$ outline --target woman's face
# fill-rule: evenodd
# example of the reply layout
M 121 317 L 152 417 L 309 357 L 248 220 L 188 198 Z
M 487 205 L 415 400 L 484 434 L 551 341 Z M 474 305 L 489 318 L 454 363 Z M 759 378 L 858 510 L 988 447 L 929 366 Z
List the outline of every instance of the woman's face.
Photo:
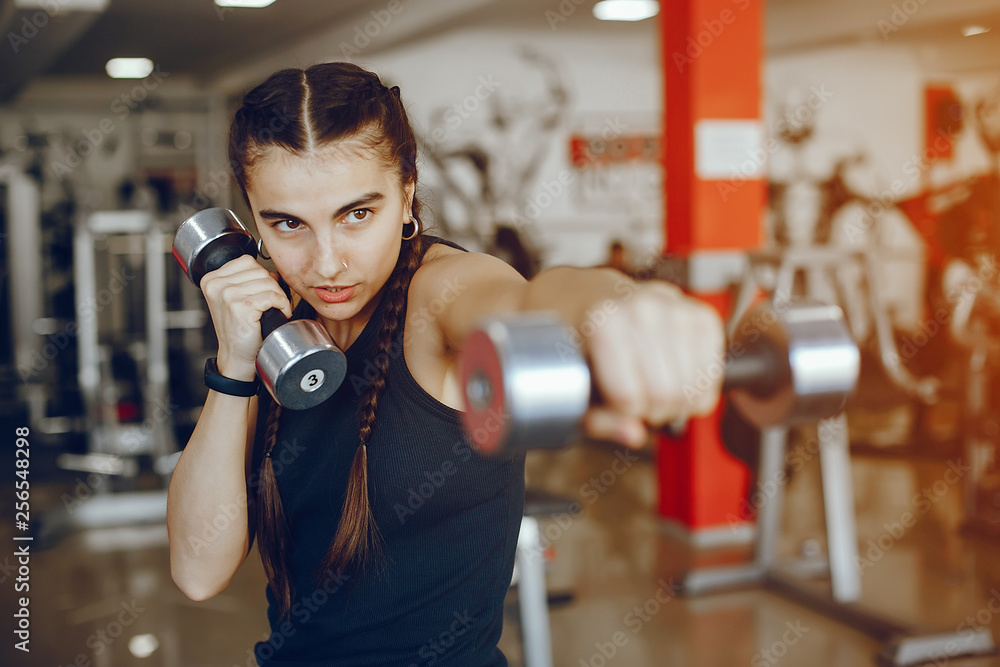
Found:
M 310 156 L 297 156 L 281 148 L 272 148 L 256 162 L 249 176 L 247 194 L 260 236 L 279 273 L 294 291 L 309 303 L 325 320 L 344 321 L 356 316 L 379 291 L 391 275 L 399 255 L 404 222 L 409 220 L 413 186 L 401 188 L 397 171 L 385 168 L 372 152 L 355 142 L 339 142 Z

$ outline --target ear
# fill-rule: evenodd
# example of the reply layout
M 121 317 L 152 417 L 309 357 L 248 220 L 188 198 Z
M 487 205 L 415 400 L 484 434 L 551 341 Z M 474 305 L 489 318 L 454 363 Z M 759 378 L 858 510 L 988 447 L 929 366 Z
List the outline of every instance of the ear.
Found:
M 412 205 L 415 192 L 415 180 L 412 180 L 403 187 L 403 197 L 404 209 L 406 213 L 406 219 L 408 220 L 412 215 Z

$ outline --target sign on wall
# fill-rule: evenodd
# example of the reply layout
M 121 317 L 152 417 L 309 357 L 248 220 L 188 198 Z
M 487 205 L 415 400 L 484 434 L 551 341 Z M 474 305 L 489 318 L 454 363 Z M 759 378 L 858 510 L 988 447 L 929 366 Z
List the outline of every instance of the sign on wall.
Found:
M 663 194 L 662 137 L 660 131 L 647 131 L 631 127 L 617 117 L 606 119 L 601 129 L 572 131 L 568 139 L 568 157 L 576 177 L 576 206 L 589 212 L 621 210 L 624 205 L 633 217 L 659 218 Z

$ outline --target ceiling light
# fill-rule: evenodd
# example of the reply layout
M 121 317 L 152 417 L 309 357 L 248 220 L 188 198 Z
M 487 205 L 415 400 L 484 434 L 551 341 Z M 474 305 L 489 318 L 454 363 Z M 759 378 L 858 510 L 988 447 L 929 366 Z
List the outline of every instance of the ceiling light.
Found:
M 990 31 L 990 28 L 985 26 L 979 25 L 970 25 L 962 28 L 962 34 L 967 37 L 986 33 Z
M 593 15 L 600 20 L 623 21 L 640 21 L 657 15 L 659 11 L 659 3 L 655 0 L 602 0 L 593 7 Z
M 83 11 L 100 12 L 105 10 L 109 4 L 109 0 L 59 0 L 58 7 L 54 9 L 51 15 L 54 15 L 56 11 Z M 52 4 L 51 0 L 15 0 L 14 6 L 18 9 L 52 9 Z
M 113 58 L 106 63 L 106 72 L 110 77 L 120 79 L 139 79 L 144 78 L 150 74 L 154 68 L 153 62 L 147 58 Z
M 222 7 L 258 8 L 263 8 L 273 4 L 274 0 L 215 0 L 215 5 Z

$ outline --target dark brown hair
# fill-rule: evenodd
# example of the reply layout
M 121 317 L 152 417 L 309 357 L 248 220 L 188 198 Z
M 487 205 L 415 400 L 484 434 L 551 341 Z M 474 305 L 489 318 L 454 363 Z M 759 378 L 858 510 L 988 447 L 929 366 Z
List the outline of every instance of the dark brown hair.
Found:
M 305 155 L 338 140 L 358 140 L 389 168 L 397 168 L 401 187 L 416 183 L 416 142 L 397 88 L 387 89 L 376 75 L 350 63 L 326 63 L 303 69 L 280 70 L 246 95 L 231 124 L 228 159 L 247 202 L 247 183 L 255 162 L 270 148 L 279 147 L 297 155 Z M 372 563 L 378 552 L 379 538 L 368 498 L 367 447 L 375 423 L 379 398 L 385 387 L 393 343 L 402 333 L 402 317 L 411 278 L 422 261 L 425 246 L 419 221 L 420 203 L 414 196 L 411 211 L 419 230 L 412 239 L 404 240 L 394 270 L 382 290 L 384 316 L 373 358 L 378 373 L 364 388 L 359 407 L 360 438 L 352 464 L 340 522 L 324 562 L 319 564 L 315 573 L 317 580 L 339 572 L 351 563 L 362 566 Z M 293 592 L 286 559 L 291 542 L 270 456 L 277 441 L 281 407 L 272 401 L 265 428 L 265 456 L 261 467 L 255 500 L 251 498 L 249 513 L 256 531 L 260 555 L 281 616 L 289 613 Z M 292 317 L 315 318 L 316 312 L 301 299 Z

